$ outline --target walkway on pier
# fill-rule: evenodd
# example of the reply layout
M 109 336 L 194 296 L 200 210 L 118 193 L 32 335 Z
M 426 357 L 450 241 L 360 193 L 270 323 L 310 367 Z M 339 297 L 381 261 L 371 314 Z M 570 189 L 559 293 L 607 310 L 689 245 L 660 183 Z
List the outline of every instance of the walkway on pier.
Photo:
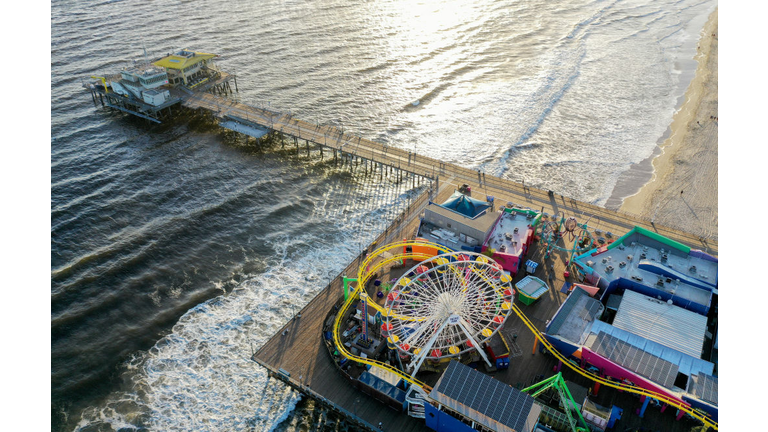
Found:
M 365 254 L 361 253 L 314 298 L 293 317 L 252 356 L 253 360 L 270 371 L 276 377 L 343 415 L 362 429 L 377 431 L 381 421 L 383 431 L 427 431 L 424 421 L 412 418 L 403 413 L 394 411 L 362 392 L 346 379 L 331 358 L 323 335 L 333 324 L 329 312 L 343 303 L 342 275 L 354 277 Z M 494 373 L 495 378 L 507 384 L 520 388 L 540 381 L 541 377 L 550 376 L 558 360 L 551 356 L 533 355 L 534 335 L 525 329 L 525 324 L 518 316 L 511 316 L 503 328 L 504 336 L 523 353 L 511 359 L 509 369 Z M 536 275 L 549 282 L 549 291 L 532 305 L 525 305 L 516 300 L 516 304 L 538 330 L 543 331 L 547 323 L 562 304 L 568 294 L 559 291 L 565 282 L 566 254 L 555 251 L 551 258 L 545 258 L 546 249 L 535 241 L 527 257 L 541 264 Z M 394 241 L 412 237 L 419 223 L 419 216 L 429 202 L 426 191 L 405 209 L 386 230 L 364 249 L 369 251 Z M 675 410 L 667 410 L 664 415 L 650 410 L 644 419 L 632 415 L 622 421 L 623 428 L 631 426 L 679 432 L 690 430 L 695 421 L 674 422 Z M 640 406 L 636 398 L 627 392 L 622 393 L 602 390 L 596 402 L 607 405 L 616 404 L 630 410 Z M 628 222 L 614 212 L 612 217 L 605 219 L 618 221 L 601 223 L 600 229 L 621 235 Z M 445 179 L 433 199 L 440 203 L 451 195 L 457 184 Z M 589 388 L 593 382 L 565 368 L 565 378 Z M 670 229 L 672 239 L 685 243 L 687 234 Z M 499 194 L 497 200 L 513 200 L 509 194 Z M 553 212 L 552 203 L 545 205 L 545 211 Z M 564 204 L 556 202 L 552 200 L 561 211 Z M 717 243 L 711 245 L 717 254 Z M 515 281 L 523 277 L 522 272 Z
M 498 199 L 505 197 L 519 205 L 523 204 L 535 210 L 562 212 L 575 216 L 581 221 L 591 218 L 590 226 L 613 225 L 617 227 L 616 233 L 626 232 L 637 225 L 678 240 L 687 245 L 717 255 L 717 238 L 705 238 L 676 228 L 658 225 L 634 215 L 617 212 L 535 188 L 470 169 L 345 133 L 335 126 L 313 124 L 296 118 L 287 113 L 280 113 L 247 105 L 234 100 L 207 93 L 200 93 L 188 98 L 183 105 L 192 109 L 205 109 L 221 120 L 236 118 L 247 124 L 271 130 L 359 158 L 437 181 L 438 185 L 447 178 L 452 178 L 458 184 L 469 184 L 475 192 L 493 196 Z M 504 205 L 502 201 L 497 201 L 497 205 Z

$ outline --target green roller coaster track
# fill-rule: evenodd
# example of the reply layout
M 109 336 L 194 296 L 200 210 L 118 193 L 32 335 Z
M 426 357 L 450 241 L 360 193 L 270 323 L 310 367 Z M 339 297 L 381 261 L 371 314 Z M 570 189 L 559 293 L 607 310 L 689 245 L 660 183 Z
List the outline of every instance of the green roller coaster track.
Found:
M 557 374 L 522 390 L 522 392 L 534 392 L 530 395 L 535 398 L 548 389 L 553 388 L 557 391 L 564 408 L 564 411 L 573 432 L 590 432 L 590 428 L 581 414 L 562 376 L 562 373 L 558 372 Z M 573 411 L 575 411 L 582 426 L 577 426 L 576 421 L 573 416 Z

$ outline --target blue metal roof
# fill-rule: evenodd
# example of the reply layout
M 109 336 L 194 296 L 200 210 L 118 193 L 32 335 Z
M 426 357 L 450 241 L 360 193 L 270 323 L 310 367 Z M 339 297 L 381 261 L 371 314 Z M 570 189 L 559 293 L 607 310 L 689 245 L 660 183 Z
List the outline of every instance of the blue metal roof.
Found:
M 672 349 L 660 344 L 620 329 L 599 320 L 595 320 L 592 324 L 590 332 L 595 335 L 603 332 L 628 343 L 640 349 L 678 366 L 679 372 L 687 375 L 702 374 L 713 375 L 714 364 L 699 358 L 695 358 Z M 590 345 L 591 335 L 585 345 Z
M 465 195 L 457 191 L 439 206 L 459 213 L 470 218 L 473 218 L 479 215 L 491 206 L 487 202 L 474 199 Z

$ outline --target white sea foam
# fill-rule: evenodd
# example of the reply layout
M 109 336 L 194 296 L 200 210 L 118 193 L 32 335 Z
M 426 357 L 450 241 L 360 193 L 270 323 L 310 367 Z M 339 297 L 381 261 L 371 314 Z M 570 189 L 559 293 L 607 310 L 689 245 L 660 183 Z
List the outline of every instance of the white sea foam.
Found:
M 78 22 L 97 35 L 84 46 L 79 36 L 54 37 L 54 76 L 60 90 L 52 95 L 55 108 L 51 133 L 63 141 L 83 138 L 88 145 L 55 146 L 52 162 L 62 173 L 75 155 L 104 153 L 95 140 L 118 141 L 133 129 L 98 119 L 99 128 L 73 126 L 92 115 L 92 106 L 78 103 L 82 90 L 68 81 L 74 73 L 111 68 L 114 48 L 123 48 L 140 36 L 170 45 L 183 42 L 167 36 L 167 25 L 135 26 L 125 23 L 146 22 L 187 27 L 202 20 L 215 29 L 192 41 L 200 48 L 223 54 L 222 66 L 241 75 L 240 96 L 277 109 L 302 109 L 297 117 L 324 122 L 342 118 L 345 127 L 389 144 L 469 167 L 476 167 L 597 204 L 607 199 L 619 174 L 649 155 L 669 124 L 686 79 L 701 23 L 714 1 L 554 2 L 541 1 L 507 3 L 463 2 L 472 12 L 456 15 L 454 24 L 435 33 L 441 38 L 413 48 L 408 42 L 414 28 L 406 26 L 410 1 L 365 3 L 363 9 L 345 2 L 329 2 L 321 10 L 291 9 L 282 2 L 242 3 L 242 14 L 260 25 L 244 25 L 228 16 L 210 17 L 204 11 L 171 4 L 131 7 L 130 20 L 111 21 L 109 39 L 101 30 L 107 6 L 83 8 L 82 15 L 71 17 L 68 8 L 53 8 L 52 24 L 60 34 Z M 373 179 L 332 182 L 324 200 L 316 201 L 305 234 L 270 239 L 275 252 L 267 264 L 269 270 L 236 286 L 234 290 L 193 308 L 148 352 L 138 353 L 121 369 L 125 387 L 110 394 L 105 402 L 84 411 L 76 430 L 149 428 L 153 430 L 271 430 L 290 414 L 300 395 L 271 379 L 250 358 L 251 350 L 257 348 L 392 220 L 406 202 L 404 187 Z M 236 35 L 239 40 L 259 40 L 260 50 L 230 43 Z M 415 95 L 428 95 L 417 108 L 409 104 Z M 233 283 L 217 279 L 210 284 L 222 290 Z M 109 139 L 89 133 L 105 129 L 110 133 Z M 82 107 L 71 112 L 61 109 L 69 105 Z M 54 183 L 67 185 L 66 175 Z M 154 21 L 173 17 L 173 23 Z
M 282 236 L 272 241 L 275 254 L 267 272 L 239 284 L 230 294 L 216 297 L 193 308 L 181 317 L 170 333 L 155 344 L 148 352 L 136 354 L 123 368 L 123 378 L 131 383 L 130 390 L 113 393 L 104 405 L 86 410 L 76 428 L 83 431 L 107 425 L 113 429 L 147 427 L 153 430 L 173 431 L 272 430 L 289 417 L 301 395 L 278 380 L 268 378 L 266 371 L 250 359 L 253 350 L 258 349 L 294 313 L 307 302 L 367 244 L 380 232 L 380 225 L 388 222 L 407 205 L 409 196 L 415 193 L 404 186 L 386 181 L 353 185 L 338 185 L 337 193 L 345 194 L 356 205 L 341 209 L 336 208 L 339 196 L 330 194 L 316 207 L 337 209 L 326 213 L 315 212 L 311 217 L 316 222 L 333 226 L 322 235 L 314 231 L 291 237 Z M 326 236 L 334 238 L 332 244 Z

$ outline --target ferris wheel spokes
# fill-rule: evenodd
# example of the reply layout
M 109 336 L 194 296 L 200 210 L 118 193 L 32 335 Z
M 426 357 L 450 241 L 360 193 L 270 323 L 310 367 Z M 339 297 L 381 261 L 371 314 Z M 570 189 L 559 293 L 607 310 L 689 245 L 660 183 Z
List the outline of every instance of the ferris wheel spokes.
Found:
M 451 252 L 426 259 L 402 275 L 394 284 L 395 288 L 385 302 L 387 324 L 391 327 L 390 347 L 399 350 L 401 358 L 411 357 L 408 367 L 414 376 L 422 366 L 425 359 L 440 361 L 476 350 L 488 365 L 492 366 L 482 345 L 496 334 L 510 313 L 512 297 L 511 278 L 505 276 L 503 268 L 490 258 L 473 252 Z

